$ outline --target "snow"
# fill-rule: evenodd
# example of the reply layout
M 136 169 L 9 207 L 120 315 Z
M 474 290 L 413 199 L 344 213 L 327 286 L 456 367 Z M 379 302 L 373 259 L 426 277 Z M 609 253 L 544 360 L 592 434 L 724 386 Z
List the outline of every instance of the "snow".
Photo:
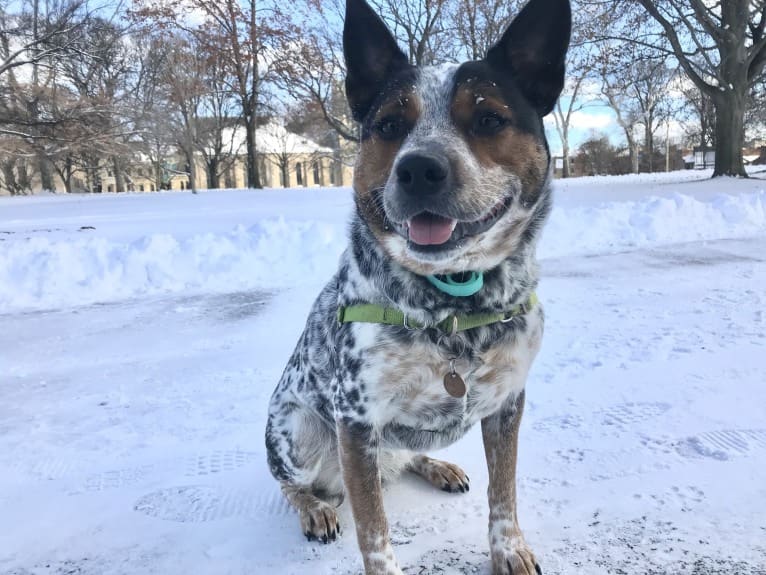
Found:
M 305 137 L 288 131 L 282 124 L 272 122 L 256 129 L 256 137 L 259 153 L 266 154 L 323 154 L 332 155 L 332 149 L 324 147 Z M 239 126 L 228 133 L 232 141 L 239 142 L 238 149 L 245 149 L 245 131 Z
M 9 247 L 0 251 L 0 312 L 51 308 L 174 293 L 224 293 L 231 290 L 284 289 L 307 280 L 322 284 L 346 244 L 345 217 L 352 208 L 351 192 L 345 188 L 293 190 L 203 192 L 198 196 L 170 192 L 156 195 L 138 194 L 122 196 L 50 196 L 38 198 L 0 198 L 0 240 Z M 763 181 L 723 181 L 700 181 L 700 172 L 683 172 L 672 175 L 584 178 L 557 183 L 557 201 L 540 248 L 541 257 L 561 257 L 709 239 L 747 237 L 766 228 L 766 186 Z M 292 214 L 285 204 L 299 206 Z
M 0 575 L 218 574 L 353 574 L 361 571 L 348 502 L 339 507 L 345 535 L 333 546 L 307 543 L 267 469 L 262 436 L 268 399 L 295 342 L 317 290 L 331 274 L 343 245 L 351 197 L 347 188 L 68 197 L 0 198 Z M 704 180 L 705 172 L 683 172 L 667 175 L 556 181 L 556 205 L 540 248 L 543 276 L 539 292 L 547 317 L 544 345 L 530 375 L 519 462 L 520 522 L 546 574 L 766 574 L 766 391 L 763 360 L 766 344 L 766 181 Z M 386 487 L 385 498 L 395 551 L 406 574 L 488 574 L 486 471 L 477 429 L 438 456 L 461 465 L 473 481 L 469 494 L 441 493 L 410 477 Z

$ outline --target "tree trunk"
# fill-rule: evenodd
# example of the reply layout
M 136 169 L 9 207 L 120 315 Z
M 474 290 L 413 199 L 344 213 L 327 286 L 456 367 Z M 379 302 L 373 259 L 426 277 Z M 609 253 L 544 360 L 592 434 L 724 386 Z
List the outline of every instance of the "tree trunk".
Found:
M 21 191 L 21 188 L 17 182 L 16 175 L 14 171 L 15 161 L 4 161 L 2 167 L 3 175 L 7 189 L 11 196 L 20 195 Z
M 640 169 L 639 166 L 639 152 L 635 142 L 631 142 L 633 143 L 629 143 L 629 152 L 631 164 L 631 170 L 633 174 L 638 174 Z
M 210 159 L 206 164 L 207 177 L 208 189 L 219 189 L 219 184 L 218 163 L 216 159 Z
M 196 176 L 195 172 L 194 157 L 191 147 L 185 150 L 185 158 L 188 168 L 189 172 L 189 186 L 192 192 L 196 194 L 197 192 Z
M 113 159 L 113 165 L 115 181 L 115 193 L 121 193 L 125 192 L 125 187 L 124 176 L 121 163 L 118 157 L 116 155 Z
M 715 165 L 713 177 L 730 176 L 748 178 L 747 172 L 744 167 L 742 152 L 742 147 L 744 140 L 744 118 L 746 95 L 738 90 L 728 90 L 717 95 L 714 102 L 716 111 L 715 134 Z
M 281 177 L 281 183 L 283 188 L 287 188 L 290 186 L 289 177 L 288 167 L 287 163 L 281 163 L 280 167 Z
M 256 128 L 256 119 L 254 114 L 246 114 L 245 119 L 246 127 L 246 141 L 248 188 L 261 188 L 260 177 L 257 160 L 256 138 L 255 134 Z
M 650 122 L 645 124 L 644 150 L 646 158 L 645 165 L 648 173 L 654 173 L 654 158 L 653 139 L 653 135 Z
M 55 191 L 55 187 L 53 175 L 49 161 L 47 158 L 41 155 L 39 158 L 39 169 L 42 191 Z
M 622 125 L 628 145 L 629 156 L 631 168 L 631 173 L 638 174 L 639 172 L 639 150 L 632 133 L 628 126 Z

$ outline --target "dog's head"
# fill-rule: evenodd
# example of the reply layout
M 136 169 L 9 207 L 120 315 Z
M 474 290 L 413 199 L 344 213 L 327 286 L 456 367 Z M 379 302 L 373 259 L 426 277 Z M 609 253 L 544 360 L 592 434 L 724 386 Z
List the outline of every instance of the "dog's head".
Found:
M 361 144 L 353 179 L 357 208 L 386 252 L 403 266 L 421 275 L 492 269 L 516 250 L 531 228 L 536 228 L 546 213 L 550 157 L 541 119 L 552 110 L 564 84 L 564 63 L 569 40 L 571 19 L 569 0 L 530 0 L 483 60 L 460 64 L 418 68 L 410 65 L 386 26 L 363 0 L 347 0 L 343 47 L 347 64 L 346 93 L 355 120 L 361 123 Z

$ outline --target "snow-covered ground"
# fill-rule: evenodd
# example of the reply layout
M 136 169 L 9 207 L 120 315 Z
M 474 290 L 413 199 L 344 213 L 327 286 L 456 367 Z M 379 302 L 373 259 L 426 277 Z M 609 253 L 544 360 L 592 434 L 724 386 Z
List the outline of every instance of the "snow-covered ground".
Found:
M 178 193 L 116 196 L 0 198 L 0 573 L 4 575 L 285 574 L 358 574 L 361 568 L 352 528 L 334 545 L 307 543 L 266 468 L 262 435 L 268 398 L 297 337 L 317 289 L 330 276 L 345 241 L 345 220 L 352 203 L 347 189 Z M 520 520 L 546 574 L 766 574 L 766 181 L 700 180 L 705 174 L 689 172 L 657 176 L 557 181 L 556 206 L 541 246 L 543 278 L 539 292 L 548 316 L 543 349 L 531 372 L 520 450 Z M 461 464 L 473 481 L 468 494 L 444 494 L 411 477 L 387 487 L 385 496 L 396 552 L 407 574 L 489 574 L 486 534 L 486 474 L 479 432 L 475 431 L 437 456 Z M 348 503 L 340 507 L 341 523 L 352 525 Z

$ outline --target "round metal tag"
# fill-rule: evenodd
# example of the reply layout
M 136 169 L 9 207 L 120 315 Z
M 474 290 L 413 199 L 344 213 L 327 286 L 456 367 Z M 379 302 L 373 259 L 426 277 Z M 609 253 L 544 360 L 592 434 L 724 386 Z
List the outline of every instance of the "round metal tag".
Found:
M 444 386 L 449 395 L 456 398 L 462 398 L 466 393 L 466 386 L 464 381 L 460 375 L 455 372 L 449 372 L 444 377 Z

